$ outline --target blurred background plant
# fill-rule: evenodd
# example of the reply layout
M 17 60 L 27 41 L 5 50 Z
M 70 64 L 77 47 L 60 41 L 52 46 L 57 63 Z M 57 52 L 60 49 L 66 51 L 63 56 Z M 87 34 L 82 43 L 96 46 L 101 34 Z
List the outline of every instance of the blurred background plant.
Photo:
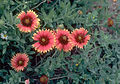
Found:
M 44 74 L 46 78 L 48 77 L 47 83 L 50 84 L 120 84 L 120 13 L 120 1 L 118 0 L 114 1 L 114 0 L 62 0 L 0 0 L 0 84 L 23 84 L 26 79 L 30 79 L 31 84 L 40 84 L 40 79 Z M 34 10 L 38 15 L 41 20 L 39 29 L 50 29 L 54 30 L 58 28 L 64 29 L 65 28 L 69 30 L 69 31 L 73 31 L 74 29 L 82 27 L 86 28 L 91 36 L 91 39 L 85 47 L 81 49 L 74 47 L 71 51 L 66 53 L 62 51 L 55 49 L 45 54 L 41 54 L 36 52 L 32 47 L 33 41 L 32 37 L 34 32 L 30 33 L 26 33 L 20 32 L 16 25 L 16 24 L 20 22 L 16 17 L 21 11 L 26 11 L 29 10 Z M 17 72 L 12 69 L 10 61 L 13 55 L 19 52 L 29 54 L 30 61 L 27 67 L 23 72 Z

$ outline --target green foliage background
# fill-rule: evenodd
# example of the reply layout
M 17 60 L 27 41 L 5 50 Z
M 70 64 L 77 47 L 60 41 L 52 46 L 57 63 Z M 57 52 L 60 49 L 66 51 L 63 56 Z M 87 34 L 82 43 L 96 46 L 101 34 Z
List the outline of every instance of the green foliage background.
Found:
M 30 79 L 31 84 L 35 84 L 39 83 L 39 79 L 41 75 L 46 74 L 49 78 L 49 84 L 119 84 L 120 82 L 120 26 L 119 28 L 120 24 L 116 22 L 120 22 L 120 17 L 119 13 L 115 19 L 114 17 L 114 26 L 110 27 L 107 26 L 107 19 L 117 13 L 117 11 L 110 12 L 108 8 L 112 3 L 110 5 L 107 0 L 73 0 L 74 2 L 69 1 L 71 0 L 53 0 L 48 4 L 46 0 L 0 0 L 0 33 L 4 32 L 2 31 L 7 31 L 8 39 L 4 40 L 0 38 L 0 83 L 3 84 L 17 84 L 24 83 L 25 79 Z M 32 47 L 33 41 L 32 37 L 35 32 L 35 31 L 31 33 L 24 33 L 20 32 L 16 25 L 20 22 L 16 17 L 22 10 L 25 11 L 30 10 L 34 10 L 38 15 L 41 20 L 41 25 L 39 29 L 49 29 L 54 30 L 61 26 L 60 25 L 64 26 L 60 28 L 65 28 L 72 32 L 74 29 L 82 27 L 86 28 L 91 36 L 91 38 L 87 45 L 82 49 L 77 49 L 79 48 L 74 47 L 72 51 L 66 53 L 62 51 L 57 51 L 59 50 L 55 49 L 45 54 L 41 54 L 36 52 Z M 23 72 L 18 72 L 18 73 L 11 68 L 11 65 L 10 61 L 13 55 L 14 56 L 17 52 L 24 53 L 25 53 L 29 55 L 30 61 L 27 67 Z M 106 32 L 101 29 L 101 27 L 105 27 L 108 31 Z M 78 10 L 82 10 L 83 14 L 78 14 Z M 102 8 L 97 8 L 97 6 L 102 6 Z M 116 10 L 120 10 L 119 6 Z M 112 30 L 112 33 L 108 32 Z M 120 1 L 118 0 L 118 4 Z M 95 3 L 96 1 L 97 5 Z M 78 66 L 75 65 L 78 64 Z

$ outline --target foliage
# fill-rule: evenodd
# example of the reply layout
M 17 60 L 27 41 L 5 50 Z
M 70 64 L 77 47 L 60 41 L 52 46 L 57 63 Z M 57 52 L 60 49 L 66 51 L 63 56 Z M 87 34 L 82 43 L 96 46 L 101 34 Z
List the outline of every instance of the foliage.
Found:
M 30 79 L 31 84 L 36 84 L 40 83 L 39 78 L 44 74 L 48 76 L 49 80 L 48 84 L 119 84 L 120 82 L 120 22 L 120 15 L 117 13 L 120 11 L 120 7 L 116 8 L 116 11 L 111 12 L 109 8 L 111 3 L 112 5 L 113 3 L 114 2 L 109 3 L 109 1 L 103 0 L 53 0 L 49 3 L 47 3 L 47 0 L 0 0 L 0 33 L 7 31 L 7 36 L 8 36 L 7 40 L 3 39 L 0 36 L 0 84 L 17 84 L 24 83 L 25 79 Z M 74 29 L 82 27 L 86 28 L 91 36 L 91 38 L 87 45 L 82 49 L 75 47 L 70 51 L 69 52 L 59 51 L 56 49 L 44 54 L 42 53 L 38 53 L 33 49 L 32 44 L 34 43 L 32 38 L 34 31 L 30 33 L 26 33 L 20 32 L 18 28 L 16 26 L 20 21 L 16 18 L 18 14 L 22 11 L 26 11 L 28 10 L 33 10 L 37 13 L 39 18 L 41 19 L 40 23 L 40 27 L 36 30 L 41 29 L 49 29 L 54 30 L 58 28 L 58 27 L 63 28 L 65 28 L 72 32 Z M 28 54 L 30 59 L 28 66 L 26 67 L 24 71 L 20 72 L 18 72 L 14 71 L 11 67 L 11 59 L 15 54 L 20 52 Z M 114 24 L 112 27 L 108 27 L 107 22 L 107 21 L 109 17 L 113 18 Z M 82 11 L 82 15 L 78 13 L 79 10 Z M 120 4 L 119 0 L 115 4 Z M 112 17 L 116 14 L 118 15 L 114 17 Z

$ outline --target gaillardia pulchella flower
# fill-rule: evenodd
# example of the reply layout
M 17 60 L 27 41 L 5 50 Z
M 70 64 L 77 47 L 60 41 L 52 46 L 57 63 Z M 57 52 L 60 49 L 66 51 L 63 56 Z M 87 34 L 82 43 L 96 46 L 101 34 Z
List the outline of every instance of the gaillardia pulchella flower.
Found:
M 11 60 L 11 64 L 12 68 L 14 68 L 17 72 L 22 70 L 23 72 L 24 69 L 28 64 L 29 59 L 27 54 L 23 53 L 24 54 L 20 53 L 18 53 L 14 56 L 13 57 Z
M 114 25 L 114 21 L 110 18 L 109 17 L 107 22 L 108 26 L 108 27 L 112 27 Z
M 67 52 L 71 50 L 73 47 L 73 45 L 71 39 L 71 35 L 69 31 L 65 29 L 64 30 L 60 29 L 57 29 L 56 32 L 55 36 L 56 38 L 56 48 L 61 51 L 63 48 L 63 51 Z
M 81 29 L 75 29 L 72 33 L 72 40 L 73 44 L 80 48 L 83 48 L 84 45 L 87 45 L 88 40 L 90 40 L 90 35 L 85 35 L 89 32 L 83 28 L 79 28 Z
M 53 49 L 55 45 L 55 37 L 52 31 L 45 29 L 47 30 L 40 30 L 36 32 L 38 33 L 34 33 L 33 38 L 33 40 L 38 41 L 36 43 L 32 45 L 35 49 L 36 50 L 41 53 L 46 53 L 48 51 Z
M 48 76 L 46 75 L 42 75 L 40 78 L 40 83 L 43 84 L 47 84 L 49 79 L 48 80 Z
M 18 27 L 20 31 L 25 32 L 29 32 L 33 31 L 38 27 L 40 19 L 36 17 L 38 17 L 38 15 L 34 14 L 36 13 L 30 10 L 29 11 L 28 10 L 26 14 L 23 10 L 17 17 L 18 18 L 19 18 L 21 23 L 16 25 L 18 26 L 16 27 Z

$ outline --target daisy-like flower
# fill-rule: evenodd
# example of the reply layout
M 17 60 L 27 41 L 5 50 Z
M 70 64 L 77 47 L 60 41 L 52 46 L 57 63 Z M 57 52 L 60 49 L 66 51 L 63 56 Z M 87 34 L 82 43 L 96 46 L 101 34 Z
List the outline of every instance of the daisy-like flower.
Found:
M 7 37 L 7 32 L 5 30 L 4 32 L 0 34 L 2 39 L 3 39 L 7 40 L 8 36 Z
M 41 30 L 37 31 L 37 35 L 36 32 L 33 36 L 33 40 L 38 41 L 36 43 L 32 45 L 35 49 L 36 50 L 41 53 L 46 53 L 48 51 L 53 49 L 55 45 L 55 37 L 52 31 L 45 29 L 47 30 Z
M 17 72 L 22 70 L 23 72 L 24 69 L 28 64 L 29 59 L 27 55 L 28 54 L 22 53 L 24 54 L 20 53 L 18 53 L 14 56 L 13 57 L 11 60 L 12 69 L 13 67 Z
M 80 48 L 83 48 L 84 45 L 87 45 L 88 40 L 90 40 L 90 35 L 85 35 L 89 32 L 83 28 L 79 28 L 81 29 L 75 29 L 72 33 L 72 40 L 73 44 Z
M 64 29 L 65 30 L 59 29 L 57 29 L 56 32 L 55 37 L 56 35 L 56 48 L 61 51 L 63 48 L 63 51 L 67 52 L 71 50 L 73 47 L 73 45 L 71 41 L 71 35 L 69 31 Z
M 30 10 L 29 11 L 28 10 L 26 14 L 23 10 L 17 17 L 18 18 L 19 18 L 21 23 L 16 25 L 18 26 L 16 27 L 18 27 L 20 31 L 25 32 L 30 32 L 35 30 L 39 25 L 39 23 L 40 19 L 36 17 L 38 17 L 38 15 L 36 15 L 36 13 Z

